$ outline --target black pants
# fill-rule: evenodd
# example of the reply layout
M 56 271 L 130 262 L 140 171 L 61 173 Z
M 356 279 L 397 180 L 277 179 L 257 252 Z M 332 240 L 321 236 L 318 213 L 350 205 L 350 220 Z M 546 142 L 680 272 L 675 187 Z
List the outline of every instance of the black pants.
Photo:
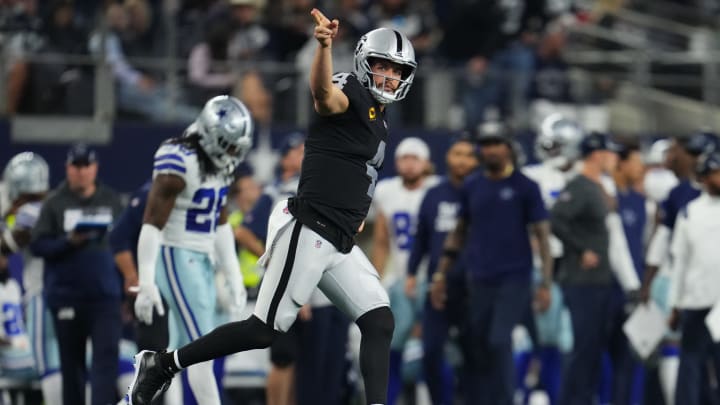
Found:
M 308 321 L 296 321 L 298 340 L 300 347 L 297 354 L 296 371 L 296 393 L 298 405 L 312 405 L 316 404 L 331 405 L 339 405 L 343 403 L 342 398 L 343 385 L 346 379 L 346 358 L 348 335 L 349 319 L 334 306 L 312 308 L 312 319 Z
M 120 299 L 107 299 L 109 300 L 88 302 L 78 305 L 56 306 L 51 307 L 56 332 L 58 340 L 64 404 L 85 404 L 85 384 L 89 377 L 91 388 L 91 405 L 116 404 L 118 397 L 116 385 L 119 357 L 118 349 L 121 330 Z M 92 356 L 91 369 L 89 374 L 86 365 L 86 346 L 88 337 L 92 344 Z
M 720 344 L 714 342 L 705 324 L 705 318 L 711 309 L 697 309 L 695 310 L 683 310 L 681 322 L 682 333 L 680 359 L 675 403 L 685 405 L 699 405 L 705 403 L 717 404 L 720 399 L 716 392 L 711 389 L 710 378 L 707 367 L 711 364 L 716 375 L 720 369 Z

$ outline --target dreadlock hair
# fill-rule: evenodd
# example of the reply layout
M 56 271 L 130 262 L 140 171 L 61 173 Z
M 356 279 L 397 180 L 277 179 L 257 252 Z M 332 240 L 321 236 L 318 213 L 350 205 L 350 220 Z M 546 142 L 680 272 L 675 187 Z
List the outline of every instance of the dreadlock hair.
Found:
M 217 168 L 208 155 L 200 145 L 199 140 L 201 135 L 195 131 L 193 132 L 187 131 L 180 137 L 172 138 L 165 142 L 172 144 L 175 144 L 193 151 L 197 154 L 201 178 L 204 180 L 207 176 L 213 176 L 219 174 L 219 168 Z

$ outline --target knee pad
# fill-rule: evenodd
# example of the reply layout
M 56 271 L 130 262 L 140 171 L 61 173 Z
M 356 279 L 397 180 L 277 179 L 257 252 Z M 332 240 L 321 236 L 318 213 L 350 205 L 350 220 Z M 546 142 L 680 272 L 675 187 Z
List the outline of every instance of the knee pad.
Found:
M 356 322 L 363 336 L 376 335 L 391 340 L 395 326 L 393 314 L 387 306 L 383 306 L 372 310 L 360 316 Z

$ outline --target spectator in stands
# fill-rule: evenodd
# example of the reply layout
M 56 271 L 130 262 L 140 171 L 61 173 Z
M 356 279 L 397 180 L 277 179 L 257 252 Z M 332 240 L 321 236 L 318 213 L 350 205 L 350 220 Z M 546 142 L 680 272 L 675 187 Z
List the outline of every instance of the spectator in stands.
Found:
M 232 61 L 256 61 L 264 56 L 264 52 L 270 41 L 270 35 L 266 28 L 259 22 L 259 0 L 227 0 L 234 25 L 234 31 L 230 41 L 228 53 L 229 57 Z M 222 9 L 227 11 L 226 5 Z
M 54 190 L 43 205 L 39 218 L 33 229 L 31 248 L 34 254 L 45 259 L 45 296 L 52 315 L 59 343 L 64 405 L 85 403 L 85 382 L 90 379 L 92 405 L 104 405 L 118 401 L 115 383 L 118 367 L 118 346 L 121 330 L 120 304 L 122 291 L 121 280 L 114 266 L 111 252 L 108 246 L 106 231 L 120 215 L 122 208 L 118 193 L 97 181 L 98 162 L 95 150 L 85 144 L 75 144 L 68 151 L 66 166 L 67 180 Z M 86 367 L 86 344 L 89 338 L 93 348 L 90 374 Z
M 156 46 L 155 35 L 160 22 L 153 19 L 153 11 L 151 6 L 147 0 L 124 0 L 123 6 L 127 14 L 127 26 L 121 38 L 123 48 L 126 54 L 131 57 L 150 57 L 157 56 L 160 49 Z
M 207 99 L 220 94 L 229 94 L 237 82 L 239 77 L 228 65 L 228 46 L 232 31 L 231 22 L 226 18 L 217 18 L 213 23 L 206 26 L 204 40 L 193 47 L 188 60 L 188 72 L 190 87 L 189 96 L 193 105 L 203 105 Z
M 423 9 L 414 8 L 408 0 L 379 0 L 370 8 L 369 13 L 370 18 L 376 26 L 394 29 L 399 31 L 407 36 L 411 41 L 416 52 L 416 57 L 421 58 L 431 50 L 434 44 L 433 31 L 435 27 L 435 22 L 431 15 L 423 12 Z
M 160 121 L 169 121 L 176 120 L 189 123 L 193 121 L 199 113 L 199 109 L 185 105 L 179 102 L 172 104 L 168 94 L 163 85 L 157 82 L 148 75 L 137 69 L 128 62 L 123 51 L 121 40 L 122 34 L 127 30 L 128 24 L 127 10 L 121 4 L 110 4 L 105 12 L 108 28 L 107 34 L 104 39 L 101 30 L 91 35 L 89 46 L 92 53 L 98 55 L 102 49 L 102 41 L 105 40 L 105 57 L 113 72 L 117 83 L 117 97 L 120 108 L 126 111 L 138 114 L 150 119 Z
M 534 66 L 534 59 L 531 40 L 534 32 L 542 28 L 545 17 L 544 0 L 521 0 L 510 2 L 495 0 L 472 1 L 467 1 L 455 7 L 444 28 L 445 34 L 441 47 L 444 53 L 455 64 L 464 64 L 466 68 L 462 94 L 467 129 L 475 129 L 477 125 L 486 119 L 486 113 L 493 107 L 500 109 L 504 116 L 522 118 Z
M 27 55 L 36 51 L 41 48 L 43 41 L 41 33 L 42 21 L 39 15 L 37 0 L 16 0 L 12 6 L 7 8 L 7 14 L 3 16 L 2 30 L 10 33 L 7 38 L 0 38 L 4 43 L 2 48 L 7 48 L 6 54 L 7 58 L 3 61 L 8 76 L 2 80 L 7 80 L 7 113 L 14 114 L 20 109 L 29 74 L 29 64 L 27 60 Z
M 29 90 L 32 112 L 47 114 L 91 114 L 93 110 L 93 97 L 87 97 L 92 91 L 92 67 L 74 62 L 71 58 L 88 55 L 87 42 L 87 31 L 81 23 L 82 19 L 76 15 L 74 3 L 70 0 L 56 0 L 50 4 L 49 17 L 43 28 L 44 42 L 39 51 L 45 54 L 51 53 L 63 56 L 64 60 L 54 63 L 37 63 L 32 65 Z
M 298 51 L 306 42 L 311 37 L 312 23 L 306 17 L 315 4 L 315 0 L 287 0 L 283 1 L 269 2 L 265 15 L 274 17 L 267 19 L 267 28 L 270 35 L 270 40 L 267 51 L 268 56 L 277 61 L 287 61 L 292 59 Z
M 535 53 L 535 69 L 530 90 L 530 100 L 541 99 L 556 103 L 568 103 L 573 102 L 569 74 L 569 66 L 563 59 L 562 54 L 567 38 L 567 19 L 560 18 L 547 25 Z

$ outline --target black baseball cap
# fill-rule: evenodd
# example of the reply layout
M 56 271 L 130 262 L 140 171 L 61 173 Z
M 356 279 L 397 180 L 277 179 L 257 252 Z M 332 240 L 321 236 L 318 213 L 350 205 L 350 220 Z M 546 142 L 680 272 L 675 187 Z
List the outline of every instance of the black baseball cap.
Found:
M 600 151 L 605 150 L 615 152 L 617 153 L 621 151 L 621 147 L 618 143 L 613 142 L 610 135 L 602 132 L 594 131 L 583 138 L 580 144 L 581 156 L 586 157 L 596 151 Z
M 86 144 L 82 143 L 79 143 L 72 145 L 68 151 L 67 156 L 66 163 L 73 165 L 89 165 L 97 162 L 97 154 L 95 149 Z

